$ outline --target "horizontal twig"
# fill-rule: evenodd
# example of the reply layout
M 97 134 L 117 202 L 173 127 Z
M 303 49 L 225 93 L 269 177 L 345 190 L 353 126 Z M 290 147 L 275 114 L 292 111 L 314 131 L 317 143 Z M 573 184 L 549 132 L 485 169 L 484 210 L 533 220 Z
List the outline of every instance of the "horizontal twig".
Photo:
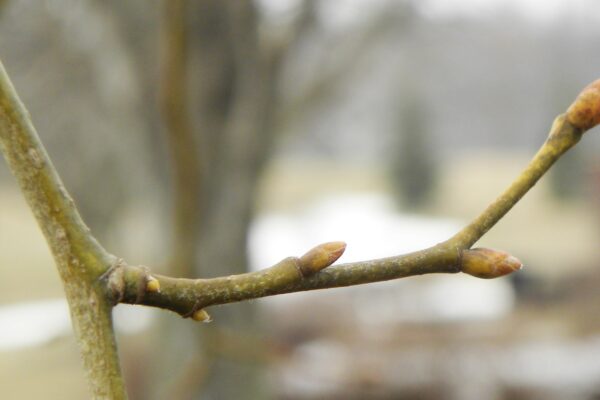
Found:
M 167 309 L 197 320 L 209 320 L 208 315 L 202 311 L 205 307 L 294 292 L 349 286 L 433 273 L 450 273 L 465 272 L 481 278 L 492 278 L 507 274 L 521 268 L 521 262 L 506 253 L 488 249 L 462 250 L 445 243 L 423 250 L 400 256 L 338 265 L 326 269 L 341 253 L 340 248 L 327 243 L 314 248 L 301 258 L 290 257 L 265 270 L 249 273 L 209 279 L 184 279 L 158 275 L 150 275 L 146 267 L 120 265 L 108 279 L 111 283 L 111 296 L 124 303 L 141 304 Z M 320 250 L 329 246 L 331 250 L 327 249 L 319 257 L 314 257 L 315 250 Z M 315 268 L 326 268 L 317 272 Z M 333 254 L 330 258 L 326 253 Z
M 481 278 L 494 278 L 521 268 L 521 263 L 515 258 L 506 253 L 487 249 L 468 249 L 476 242 L 504 216 L 536 183 L 563 154 L 580 140 L 583 133 L 600 122 L 600 81 L 596 81 L 584 90 L 566 112 L 555 119 L 547 139 L 528 165 L 512 184 L 475 219 L 450 239 L 430 248 L 399 256 L 339 265 L 327 268 L 341 253 L 339 245 L 326 244 L 319 246 L 301 258 L 289 257 L 270 268 L 256 272 L 209 279 L 184 279 L 158 275 L 150 275 L 146 267 L 122 265 L 123 270 L 118 273 L 117 285 L 108 277 L 107 281 L 114 284 L 106 286 L 110 296 L 124 303 L 140 304 L 167 309 L 197 320 L 209 320 L 208 314 L 202 309 L 209 306 L 236 302 L 286 293 L 356 285 L 433 273 L 448 273 L 465 272 Z M 328 252 L 338 252 L 335 257 L 328 257 Z
M 431 273 L 455 273 L 460 271 L 460 253 L 458 249 L 443 245 L 439 245 L 431 248 L 400 256 L 346 264 L 342 264 L 324 269 L 311 275 L 303 275 L 298 268 L 299 258 L 290 257 L 269 268 L 255 272 L 210 279 L 185 279 L 153 274 L 151 276 L 160 282 L 160 291 L 147 291 L 143 298 L 138 297 L 140 277 L 149 273 L 146 268 L 135 266 L 124 266 L 122 292 L 111 296 L 119 298 L 122 303 L 140 304 L 167 309 L 185 316 L 192 316 L 194 312 L 209 306 L 229 303 L 293 292 L 349 286 Z

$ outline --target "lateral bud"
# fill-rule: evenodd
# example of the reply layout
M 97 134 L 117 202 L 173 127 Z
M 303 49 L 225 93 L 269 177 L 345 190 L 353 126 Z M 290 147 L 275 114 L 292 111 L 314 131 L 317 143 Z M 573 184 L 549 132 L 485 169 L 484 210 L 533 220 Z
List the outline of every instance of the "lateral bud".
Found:
M 600 123 L 600 78 L 587 86 L 582 90 L 575 100 L 569 107 L 566 113 L 567 115 L 567 119 L 570 123 L 583 131 L 587 131 Z
M 479 278 L 490 279 L 506 275 L 521 269 L 524 265 L 517 258 L 505 252 L 486 248 L 475 248 L 471 249 L 463 250 L 461 260 L 461 271 L 468 274 Z
M 206 310 L 202 309 L 198 309 L 192 313 L 191 318 L 196 321 L 201 322 L 207 323 L 212 321 L 211 317 Z
M 160 281 L 151 275 L 146 276 L 146 291 L 148 292 L 159 293 L 160 291 Z
M 302 274 L 306 276 L 313 274 L 329 266 L 339 259 L 344 252 L 346 247 L 346 242 L 337 241 L 335 242 L 328 242 L 319 245 L 310 250 L 301 257 L 299 259 L 299 264 Z

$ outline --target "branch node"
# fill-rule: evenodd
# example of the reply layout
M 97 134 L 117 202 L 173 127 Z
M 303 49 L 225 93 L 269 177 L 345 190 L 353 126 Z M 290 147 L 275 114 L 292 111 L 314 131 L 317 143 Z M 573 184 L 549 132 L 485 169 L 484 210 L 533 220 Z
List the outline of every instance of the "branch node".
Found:
M 142 272 L 139 277 L 136 283 L 136 295 L 135 304 L 139 304 L 142 303 L 147 292 L 160 292 L 160 285 L 157 279 L 150 275 L 150 271 L 149 267 L 141 265 L 137 267 L 142 270 Z
M 126 285 L 124 273 L 124 268 L 126 264 L 123 259 L 119 258 L 109 269 L 98 278 L 98 282 L 106 282 L 107 295 L 110 301 L 113 306 L 121 302 L 125 294 L 125 287 Z

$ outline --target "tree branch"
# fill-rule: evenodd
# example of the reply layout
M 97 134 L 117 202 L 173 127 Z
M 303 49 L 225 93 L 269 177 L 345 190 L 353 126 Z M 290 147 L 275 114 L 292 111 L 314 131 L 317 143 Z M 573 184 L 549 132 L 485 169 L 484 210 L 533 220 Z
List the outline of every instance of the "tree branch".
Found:
M 148 273 L 147 269 L 124 265 L 122 291 L 118 295 L 122 302 L 142 304 L 171 310 L 185 317 L 190 316 L 198 320 L 208 319 L 203 307 L 229 303 L 286 293 L 355 285 L 432 273 L 449 273 L 464 272 L 482 278 L 495 278 L 521 268 L 521 262 L 505 253 L 487 249 L 468 249 L 503 217 L 546 172 L 560 156 L 579 141 L 583 133 L 600 122 L 600 80 L 585 88 L 565 114 L 558 115 L 552 126 L 548 138 L 529 164 L 506 191 L 469 224 L 450 239 L 430 248 L 400 256 L 339 265 L 311 274 L 300 274 L 295 267 L 302 258 L 287 258 L 270 268 L 256 272 L 211 279 L 179 279 L 166 276 L 154 275 L 161 290 L 145 290 L 139 287 L 140 277 Z M 329 244 L 316 247 L 321 250 Z M 139 292 L 145 292 L 144 296 L 139 296 Z
M 97 284 L 97 279 L 116 259 L 107 253 L 93 237 L 74 206 L 38 137 L 29 115 L 17 95 L 2 64 L 0 62 L 0 148 L 28 203 L 50 247 L 63 283 L 70 310 L 75 335 L 80 347 L 85 369 L 94 398 L 124 399 L 126 395 L 119 365 L 111 318 L 111 305 L 108 301 L 103 286 Z
M 331 263 L 326 263 L 319 268 L 319 272 L 309 273 L 301 273 L 297 270 L 303 265 L 306 255 L 300 258 L 290 257 L 269 268 L 256 272 L 209 279 L 184 279 L 158 275 L 150 276 L 159 282 L 159 290 L 146 290 L 145 296 L 138 296 L 144 289 L 139 286 L 148 270 L 143 267 L 123 265 L 125 271 L 119 275 L 124 282 L 118 286 L 124 290 L 115 294 L 123 303 L 140 304 L 167 309 L 197 320 L 204 320 L 208 318 L 203 311 L 204 307 L 293 292 L 349 286 L 433 273 L 452 273 L 463 272 L 483 278 L 493 278 L 507 274 L 521 268 L 522 264 L 515 258 L 503 252 L 485 249 L 461 250 L 444 242 L 430 248 L 400 256 L 339 265 L 325 269 Z M 307 254 L 331 245 L 327 243 L 318 246 Z
M 436 247 L 401 256 L 341 265 L 325 269 L 312 275 L 302 275 L 297 268 L 299 258 L 289 257 L 269 268 L 255 272 L 210 279 L 184 279 L 158 275 L 151 275 L 160 282 L 160 290 L 155 292 L 148 291 L 142 298 L 138 297 L 140 277 L 147 273 L 143 268 L 125 265 L 123 293 L 114 295 L 126 303 L 140 304 L 168 309 L 178 313 L 185 317 L 193 317 L 195 312 L 208 306 L 229 303 L 292 292 L 347 286 L 437 272 L 460 272 L 459 264 L 460 254 L 453 248 L 440 245 Z
M 491 204 L 476 218 L 467 226 L 454 236 L 451 240 L 457 247 L 466 248 L 470 247 L 478 240 L 504 216 L 537 182 L 560 157 L 581 139 L 583 131 L 569 122 L 566 114 L 562 114 L 555 119 L 547 140 L 517 179 Z
M 471 246 L 501 219 L 537 182 L 562 155 L 579 142 L 583 134 L 600 123 L 600 79 L 586 86 L 577 97 L 564 114 L 559 115 L 554 121 L 546 141 L 522 173 L 507 189 L 503 194 L 499 197 L 468 225 L 453 237 L 450 241 L 458 247 L 467 248 Z

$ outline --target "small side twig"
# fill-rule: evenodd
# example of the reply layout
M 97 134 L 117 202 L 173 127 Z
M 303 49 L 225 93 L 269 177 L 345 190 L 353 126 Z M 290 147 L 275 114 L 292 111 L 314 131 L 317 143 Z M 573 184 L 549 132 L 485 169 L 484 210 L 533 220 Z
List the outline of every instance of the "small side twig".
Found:
M 168 309 L 183 315 L 193 314 L 206 307 L 292 292 L 348 286 L 431 273 L 451 273 L 464 272 L 480 278 L 495 278 L 522 268 L 521 262 L 507 253 L 486 249 L 469 249 L 476 242 L 504 216 L 546 172 L 558 158 L 579 141 L 584 133 L 600 122 L 600 79 L 584 89 L 567 111 L 556 118 L 547 139 L 530 163 L 511 185 L 474 220 L 450 239 L 430 248 L 399 256 L 340 265 L 320 270 L 316 267 L 322 262 L 325 268 L 335 261 L 323 261 L 342 248 L 334 244 L 321 245 L 300 258 L 287 258 L 270 268 L 256 272 L 211 279 L 182 279 L 156 275 L 161 285 L 161 293 L 147 293 L 142 304 Z M 123 301 L 132 303 L 137 297 L 135 292 L 126 292 Z M 139 272 L 133 266 L 128 276 L 134 276 Z M 305 260 L 311 268 L 302 264 Z

